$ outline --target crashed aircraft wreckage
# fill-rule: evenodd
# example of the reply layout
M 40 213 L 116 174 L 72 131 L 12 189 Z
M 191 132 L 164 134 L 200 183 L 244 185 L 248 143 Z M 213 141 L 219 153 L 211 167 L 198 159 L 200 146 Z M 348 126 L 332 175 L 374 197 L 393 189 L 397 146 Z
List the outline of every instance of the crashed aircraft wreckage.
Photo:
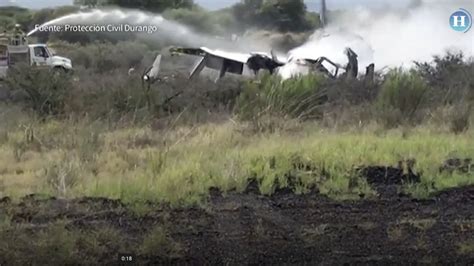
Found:
M 225 51 L 203 47 L 197 48 L 190 48 L 174 47 L 169 49 L 172 56 L 183 54 L 201 57 L 191 71 L 189 79 L 192 79 L 200 74 L 205 67 L 219 71 L 216 81 L 224 77 L 226 73 L 230 73 L 240 75 L 244 75 L 245 69 L 257 76 L 261 69 L 269 71 L 271 74 L 278 73 L 278 69 L 286 65 L 295 63 L 297 66 L 307 68 L 309 73 L 321 73 L 330 78 L 337 78 L 341 69 L 346 71 L 341 76 L 352 78 L 357 78 L 359 69 L 358 64 L 358 55 L 350 48 L 346 48 L 344 52 L 348 59 L 348 64 L 344 67 L 334 62 L 326 57 L 320 57 L 315 59 L 307 58 L 291 58 L 281 61 L 273 51 L 269 54 L 261 52 L 242 53 Z M 161 55 L 158 55 L 152 66 L 143 74 L 143 80 L 149 84 L 157 80 L 161 61 Z M 327 25 L 327 15 L 326 0 L 321 0 L 321 9 L 320 16 L 321 24 L 323 28 Z M 374 76 L 374 65 L 372 64 L 366 68 L 366 79 L 372 80 Z M 333 71 L 328 70 L 333 68 Z
M 147 84 L 151 84 L 157 81 L 158 80 L 158 76 L 160 69 L 161 62 L 162 56 L 160 53 L 156 58 L 152 66 L 146 69 L 143 75 L 142 74 L 143 80 L 143 81 L 149 83 Z
M 225 76 L 227 72 L 240 75 L 244 75 L 244 69 L 247 68 L 256 76 L 260 70 L 267 70 L 272 74 L 277 73 L 277 69 L 289 63 L 295 62 L 298 66 L 308 67 L 314 73 L 321 73 L 330 78 L 336 78 L 341 69 L 345 70 L 345 76 L 356 78 L 358 74 L 358 62 L 357 55 L 352 49 L 348 48 L 345 51 L 348 61 L 347 65 L 344 67 L 336 63 L 325 57 L 320 57 L 316 59 L 303 58 L 301 59 L 290 59 L 285 62 L 279 60 L 273 51 L 270 55 L 261 52 L 245 53 L 228 52 L 221 50 L 215 50 L 204 47 L 198 48 L 180 48 L 174 47 L 170 49 L 171 55 L 183 54 L 197 56 L 201 57 L 192 70 L 189 78 L 192 79 L 201 73 L 205 67 L 220 71 L 217 80 Z M 324 65 L 330 64 L 334 69 L 332 72 Z
M 258 74 L 259 70 L 264 69 L 268 70 L 272 75 L 276 69 L 284 65 L 284 63 L 279 62 L 275 55 L 269 55 L 265 53 L 258 52 L 250 53 L 243 53 L 229 52 L 221 50 L 215 50 L 204 47 L 198 48 L 182 48 L 174 47 L 170 49 L 171 55 L 175 55 L 184 54 L 202 57 L 191 71 L 190 79 L 191 79 L 200 74 L 205 67 L 219 71 L 218 79 L 224 77 L 227 72 L 240 75 L 243 75 L 246 67 L 256 75 Z

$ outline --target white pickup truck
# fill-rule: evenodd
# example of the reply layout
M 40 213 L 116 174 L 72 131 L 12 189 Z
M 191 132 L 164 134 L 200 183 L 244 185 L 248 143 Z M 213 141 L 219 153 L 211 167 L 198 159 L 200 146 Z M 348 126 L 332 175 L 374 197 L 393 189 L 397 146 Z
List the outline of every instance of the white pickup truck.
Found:
M 70 59 L 56 55 L 50 50 L 46 44 L 32 44 L 20 43 L 19 45 L 1 44 L 0 42 L 0 80 L 6 77 L 8 68 L 19 63 L 26 63 L 32 66 L 43 67 L 67 71 L 72 70 L 72 63 Z

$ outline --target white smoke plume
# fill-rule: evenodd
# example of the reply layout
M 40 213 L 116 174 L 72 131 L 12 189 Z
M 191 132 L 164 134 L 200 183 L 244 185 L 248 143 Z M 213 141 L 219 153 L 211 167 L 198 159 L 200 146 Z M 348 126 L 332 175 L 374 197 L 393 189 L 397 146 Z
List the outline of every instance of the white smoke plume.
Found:
M 461 51 L 468 57 L 473 57 L 474 35 L 473 29 L 466 33 L 462 33 L 452 30 L 449 24 L 450 15 L 462 7 L 474 12 L 474 2 L 470 0 L 424 0 L 406 7 L 397 9 L 373 9 L 358 7 L 351 10 L 333 12 L 329 14 L 329 26 L 323 30 L 316 31 L 310 39 L 303 45 L 289 52 L 289 58 L 315 58 L 325 56 L 340 64 L 344 64 L 348 61 L 343 53 L 345 47 L 351 47 L 359 56 L 360 70 L 364 72 L 365 66 L 373 62 L 378 70 L 387 67 L 409 67 L 413 65 L 413 61 L 431 61 L 434 55 L 442 55 L 447 51 L 457 52 Z M 279 71 L 285 77 L 299 71 L 291 64 Z
M 324 29 L 316 31 L 305 44 L 292 50 L 288 54 L 288 58 L 307 58 L 314 59 L 324 56 L 341 65 L 346 64 L 347 60 L 343 50 L 347 47 L 352 48 L 359 56 L 360 72 L 364 71 L 367 64 L 375 63 L 377 71 L 386 67 L 411 67 L 414 61 L 430 61 L 434 55 L 443 55 L 447 50 L 455 52 L 461 51 L 468 57 L 473 57 L 474 35 L 474 28 L 466 33 L 457 32 L 451 29 L 449 23 L 449 16 L 461 7 L 474 11 L 474 2 L 470 0 L 412 0 L 412 4 L 402 8 L 370 9 L 366 7 L 357 7 L 350 10 L 329 12 L 329 25 Z M 158 27 L 158 31 L 153 34 L 142 34 L 142 38 L 150 38 L 158 40 L 167 40 L 179 45 L 194 47 L 203 46 L 241 52 L 260 51 L 269 51 L 272 45 L 262 40 L 258 41 L 243 38 L 237 42 L 208 35 L 196 32 L 185 26 L 176 22 L 167 20 L 160 15 L 133 10 L 119 9 L 86 10 L 47 22 L 42 26 L 73 24 L 79 25 L 127 23 L 137 25 L 154 25 Z M 308 69 L 298 67 L 295 63 L 289 63 L 278 72 L 286 79 L 294 74 L 301 74 Z M 37 30 L 33 30 L 29 35 L 34 34 Z M 327 5 L 331 8 L 331 0 Z
M 205 47 L 237 50 L 244 51 L 266 47 L 264 43 L 258 43 L 234 42 L 230 39 L 225 39 L 201 33 L 197 33 L 188 27 L 179 23 L 165 19 L 161 15 L 134 10 L 120 9 L 92 9 L 64 16 L 47 22 L 29 32 L 28 36 L 33 35 L 38 32 L 39 28 L 47 29 L 48 26 L 57 25 L 117 25 L 121 24 L 145 26 L 155 26 L 159 29 L 152 34 L 148 33 L 141 33 L 138 37 L 142 38 L 159 40 L 160 41 L 168 41 L 177 45 L 194 47 L 207 46 Z

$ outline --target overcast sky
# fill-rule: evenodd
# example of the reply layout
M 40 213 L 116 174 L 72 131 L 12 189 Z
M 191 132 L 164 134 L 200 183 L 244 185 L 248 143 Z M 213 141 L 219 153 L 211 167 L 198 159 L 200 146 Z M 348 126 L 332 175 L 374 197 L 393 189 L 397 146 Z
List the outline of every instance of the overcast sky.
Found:
M 410 0 L 356 0 L 358 1 L 350 0 L 327 0 L 328 4 L 328 8 L 333 9 L 341 8 L 345 7 L 354 6 L 356 2 L 359 5 L 363 5 L 377 7 L 383 6 L 388 4 L 398 6 L 403 6 L 407 4 Z M 0 0 L 0 6 L 10 5 L 14 4 L 31 8 L 40 8 L 57 6 L 64 5 L 68 5 L 72 4 L 73 0 Z M 238 0 L 195 0 L 195 2 L 208 9 L 217 9 L 229 6 L 240 1 Z M 305 2 L 310 10 L 315 11 L 319 10 L 320 2 L 319 0 L 306 0 Z

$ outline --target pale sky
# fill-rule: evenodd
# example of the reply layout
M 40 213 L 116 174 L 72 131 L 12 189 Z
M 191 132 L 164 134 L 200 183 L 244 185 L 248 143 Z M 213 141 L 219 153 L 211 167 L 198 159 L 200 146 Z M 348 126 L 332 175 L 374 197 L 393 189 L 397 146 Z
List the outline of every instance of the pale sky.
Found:
M 356 0 L 358 1 L 350 0 L 327 0 L 327 4 L 329 9 L 335 9 L 358 5 L 378 7 L 386 5 L 403 6 L 408 4 L 410 0 Z M 57 6 L 64 5 L 71 5 L 74 0 L 0 0 L 0 6 L 3 6 L 15 4 L 21 6 L 32 8 L 40 8 Z M 217 9 L 229 6 L 240 1 L 238 0 L 195 0 L 195 2 L 208 9 Z M 320 1 L 318 0 L 306 0 L 305 2 L 310 10 L 315 11 L 319 11 Z

